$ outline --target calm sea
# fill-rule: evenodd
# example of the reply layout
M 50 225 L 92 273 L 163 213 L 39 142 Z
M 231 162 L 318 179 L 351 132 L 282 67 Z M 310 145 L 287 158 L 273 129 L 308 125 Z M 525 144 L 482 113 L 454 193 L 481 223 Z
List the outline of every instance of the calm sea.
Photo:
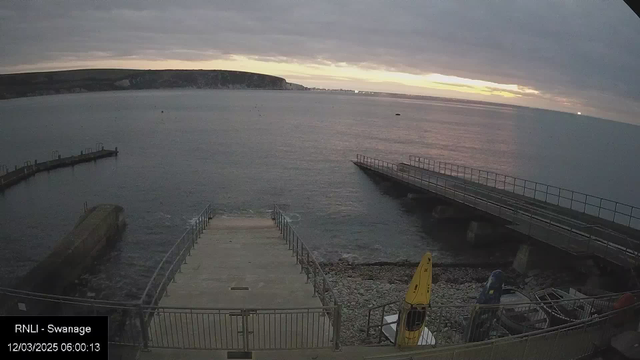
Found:
M 64 157 L 101 143 L 107 148 L 118 147 L 121 156 L 40 174 L 0 194 L 0 283 L 6 284 L 25 272 L 49 252 L 55 242 L 71 230 L 83 210 L 83 204 L 114 203 L 124 206 L 129 227 L 116 247 L 97 264 L 86 285 L 101 298 L 137 298 L 160 260 L 192 220 L 209 202 L 220 213 L 264 215 L 273 203 L 285 204 L 301 237 L 314 249 L 319 257 L 330 260 L 346 257 L 354 261 L 418 260 L 424 251 L 433 251 L 435 261 L 450 262 L 491 255 L 485 251 L 470 251 L 464 242 L 465 227 L 459 224 L 433 221 L 427 209 L 404 197 L 384 190 L 350 162 L 359 153 L 392 161 L 406 160 L 412 154 L 507 173 L 637 205 L 640 204 L 639 127 L 582 116 L 532 109 L 519 109 L 411 99 L 379 98 L 340 94 L 282 91 L 166 90 L 79 94 L 17 99 L 0 102 L 0 163 L 12 168 L 29 160 L 48 160 L 55 149 Z

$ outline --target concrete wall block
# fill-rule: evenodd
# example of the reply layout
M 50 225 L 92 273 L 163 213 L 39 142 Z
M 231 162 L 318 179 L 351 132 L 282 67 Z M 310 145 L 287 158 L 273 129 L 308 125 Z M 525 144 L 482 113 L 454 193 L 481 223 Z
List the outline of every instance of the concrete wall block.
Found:
M 558 249 L 555 249 L 543 244 L 537 245 L 521 244 L 513 264 L 514 269 L 521 273 L 526 273 L 532 269 L 559 269 L 565 267 L 570 267 L 575 268 L 575 258 L 571 255 L 564 252 Z
M 521 244 L 513 263 L 513 268 L 520 273 L 525 274 L 530 270 L 532 259 L 530 258 L 531 246 L 525 244 Z
M 43 260 L 35 266 L 12 287 L 21 290 L 44 293 L 59 294 L 79 277 L 86 268 L 92 264 L 96 254 L 102 250 L 107 243 L 117 237 L 124 227 L 124 209 L 117 205 L 99 205 L 86 212 L 72 231 L 55 245 L 53 251 Z M 17 308 L 14 300 L 9 304 L 0 304 L 0 310 L 6 309 L 5 314 L 15 314 Z M 43 310 L 47 304 L 31 303 L 28 314 L 36 314 Z
M 507 232 L 507 229 L 502 226 L 488 222 L 476 221 L 471 221 L 468 228 L 466 238 L 469 243 L 475 246 L 480 245 L 485 245 L 494 243 L 505 240 Z

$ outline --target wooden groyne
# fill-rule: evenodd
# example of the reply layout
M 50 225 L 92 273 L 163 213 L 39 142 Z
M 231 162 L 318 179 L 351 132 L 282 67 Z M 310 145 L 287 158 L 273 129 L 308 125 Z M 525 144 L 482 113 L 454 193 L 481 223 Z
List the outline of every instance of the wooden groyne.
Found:
M 117 147 L 113 150 L 106 150 L 102 146 L 100 150 L 85 149 L 85 151 L 81 151 L 79 155 L 74 155 L 66 157 L 62 157 L 56 152 L 53 153 L 55 159 L 43 162 L 39 162 L 35 159 L 33 164 L 29 160 L 21 167 L 15 166 L 14 170 L 12 171 L 5 167 L 0 168 L 0 192 L 40 172 L 54 169 L 62 167 L 66 167 L 107 157 L 118 156 L 118 151 Z

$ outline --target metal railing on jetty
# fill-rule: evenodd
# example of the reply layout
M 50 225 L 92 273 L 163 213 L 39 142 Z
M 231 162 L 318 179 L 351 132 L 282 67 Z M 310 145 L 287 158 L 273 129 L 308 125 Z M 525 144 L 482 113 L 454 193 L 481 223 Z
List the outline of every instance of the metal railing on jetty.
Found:
M 296 259 L 296 264 L 300 265 L 300 271 L 306 275 L 307 281 L 312 283 L 314 292 L 312 296 L 318 296 L 324 306 L 339 306 L 338 302 L 331 285 L 314 255 L 300 238 L 293 227 L 290 225 L 289 221 L 277 205 L 274 205 L 273 218 L 285 241 L 288 246 L 289 250 L 292 250 L 292 254 Z
M 306 276 L 307 282 L 313 284 L 313 295 L 318 297 L 323 306 L 292 308 L 220 308 L 159 306 L 162 297 L 168 294 L 168 287 L 180 272 L 183 264 L 187 263 L 191 250 L 198 244 L 198 239 L 208 226 L 215 213 L 209 204 L 175 243 L 160 262 L 139 300 L 134 302 L 106 301 L 41 294 L 0 288 L 0 303 L 7 314 L 7 309 L 20 314 L 28 314 L 30 309 L 44 309 L 47 314 L 68 314 L 105 315 L 109 317 L 110 329 L 109 342 L 113 344 L 133 346 L 141 348 L 174 348 L 191 349 L 242 350 L 326 348 L 340 349 L 340 305 L 330 284 L 312 253 L 296 233 L 278 207 L 274 207 L 273 218 L 301 270 Z
M 178 240 L 166 254 L 156 269 L 142 295 L 139 303 L 151 306 L 156 306 L 160 301 L 163 295 L 168 294 L 168 286 L 175 279 L 175 275 L 181 270 L 181 266 L 186 263 L 191 251 L 197 243 L 197 240 L 209 224 L 214 215 L 210 203 L 198 216 L 193 223 L 182 235 Z M 147 299 L 151 296 L 150 300 Z
M 272 218 L 281 232 L 283 238 L 296 259 L 296 263 L 300 265 L 300 272 L 305 274 L 308 283 L 312 283 L 313 289 L 313 296 L 318 296 L 323 306 L 326 308 L 325 313 L 332 323 L 333 337 L 333 347 L 338 350 L 340 346 L 341 316 L 341 307 L 331 285 L 315 257 L 304 242 L 300 238 L 285 215 L 278 206 L 274 204 Z
M 628 204 L 576 191 L 539 182 L 475 168 L 409 155 L 409 165 L 446 175 L 457 177 L 465 180 L 527 197 L 576 211 L 633 228 L 640 229 L 640 208 Z
M 574 254 L 581 255 L 593 254 L 628 268 L 636 267 L 640 261 L 640 242 L 631 240 L 628 236 L 612 232 L 602 231 L 598 228 L 573 219 L 567 220 L 566 216 L 549 212 L 542 212 L 514 200 L 512 195 L 490 187 L 483 187 L 464 179 L 429 171 L 424 171 L 407 164 L 398 164 L 372 158 L 358 154 L 356 162 L 358 165 L 395 179 L 410 186 L 427 191 L 511 222 L 511 228 L 523 234 L 552 245 Z
M 114 344 L 131 345 L 143 345 L 143 337 L 144 309 L 140 302 L 112 301 L 98 300 L 30 292 L 6 288 L 0 288 L 0 314 L 7 315 L 40 315 L 44 314 L 67 315 L 101 315 L 109 317 L 109 342 Z
M 163 309 L 157 306 L 162 296 L 167 293 L 167 287 L 179 271 L 181 266 L 185 263 L 190 252 L 197 242 L 197 238 L 201 235 L 208 225 L 213 213 L 211 206 L 207 205 L 190 226 L 168 252 L 157 267 L 140 300 L 136 301 L 106 301 L 29 292 L 0 287 L 0 301 L 1 309 L 4 314 L 31 314 L 31 309 L 45 309 L 45 313 L 63 315 L 105 315 L 109 317 L 110 330 L 109 342 L 113 344 L 137 346 L 145 348 L 149 347 L 149 324 L 155 313 Z
M 13 172 L 5 165 L 0 165 L 0 192 L 42 171 L 49 171 L 57 168 L 76 165 L 85 162 L 94 161 L 102 158 L 119 155 L 117 146 L 114 150 L 104 149 L 104 145 L 100 142 L 96 144 L 95 149 L 90 147 L 86 148 L 77 155 L 62 157 L 57 150 L 51 152 L 51 160 L 40 162 L 35 158 L 33 162 L 29 160 L 24 162 L 22 167 L 15 166 Z

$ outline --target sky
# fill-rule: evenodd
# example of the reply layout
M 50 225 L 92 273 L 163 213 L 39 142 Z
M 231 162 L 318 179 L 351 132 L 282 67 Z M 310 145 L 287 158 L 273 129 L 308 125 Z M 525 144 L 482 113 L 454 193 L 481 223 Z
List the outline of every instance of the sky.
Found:
M 339 88 L 439 96 L 505 103 L 578 113 L 640 125 L 640 20 L 622 0 L 485 0 L 481 1 L 431 0 L 408 1 L 398 0 L 255 1 L 71 0 L 2 0 L 0 6 L 0 73 L 7 73 L 86 68 L 189 69 L 229 69 L 273 74 L 308 87 Z

